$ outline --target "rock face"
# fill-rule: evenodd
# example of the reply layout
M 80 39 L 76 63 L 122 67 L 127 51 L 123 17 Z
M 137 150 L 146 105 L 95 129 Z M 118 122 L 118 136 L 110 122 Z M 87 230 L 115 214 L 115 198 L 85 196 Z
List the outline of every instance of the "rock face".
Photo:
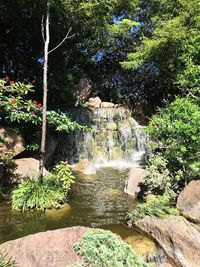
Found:
M 28 177 L 32 174 L 37 174 L 39 169 L 39 161 L 33 158 L 21 158 L 23 159 L 19 159 L 15 160 L 16 168 L 15 172 L 14 173 L 18 180 L 20 178 L 23 179 Z M 44 171 L 44 175 L 48 174 L 48 172 L 45 168 Z
M 144 169 L 140 168 L 133 167 L 135 168 L 131 168 L 129 172 L 128 180 L 125 186 L 124 192 L 130 195 L 135 196 L 140 190 L 140 186 L 139 188 L 140 183 L 142 183 L 146 173 Z
M 163 249 L 166 253 L 174 262 L 176 266 L 187 267 L 195 267 L 199 266 L 200 260 L 200 234 L 184 217 L 178 216 L 172 216 L 167 219 L 162 219 L 164 220 L 147 217 L 143 218 L 145 219 L 139 220 L 136 224 L 137 228 L 147 234 L 154 238 L 157 242 Z
M 86 159 L 81 160 L 77 165 L 76 163 L 75 170 L 76 171 L 77 171 L 87 175 L 95 175 L 96 173 L 96 168 L 94 164 L 88 160 Z
M 43 233 L 39 233 L 4 243 L 5 244 L 0 245 L 0 251 L 5 251 L 8 253 L 8 257 L 12 257 L 12 259 L 16 262 L 18 266 L 23 267 L 42 267 L 46 266 L 51 267 L 65 267 L 76 262 L 80 262 L 81 258 L 74 252 L 73 245 L 77 242 L 82 241 L 84 235 L 88 228 L 82 227 L 70 227 L 72 228 L 58 229 L 60 230 L 48 231 Z
M 183 216 L 195 222 L 200 222 L 200 180 L 196 180 L 198 181 L 191 181 L 180 194 L 177 201 L 177 208 L 179 208 L 180 209 Z
M 2 143 L 0 143 L 0 153 L 3 153 L 7 151 L 11 151 L 13 152 L 13 156 L 15 156 L 19 154 L 25 150 L 24 145 L 25 142 L 24 141 L 23 137 L 15 132 L 12 128 L 6 127 L 4 127 L 0 126 L 0 135 L 4 138 L 4 142 Z
M 46 144 L 46 148 L 44 160 L 44 164 L 46 167 L 50 166 L 51 163 L 53 159 L 54 155 L 55 152 L 58 144 L 58 139 L 56 137 L 52 135 L 48 135 Z

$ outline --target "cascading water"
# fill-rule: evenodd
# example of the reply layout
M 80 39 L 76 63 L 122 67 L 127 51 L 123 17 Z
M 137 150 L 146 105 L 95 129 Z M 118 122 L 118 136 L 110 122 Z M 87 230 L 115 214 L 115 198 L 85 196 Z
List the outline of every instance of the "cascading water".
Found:
M 98 166 L 118 166 L 130 164 L 137 164 L 141 163 L 145 153 L 146 135 L 142 126 L 141 126 L 131 117 L 130 112 L 127 108 L 119 106 L 120 107 L 109 108 L 77 109 L 66 114 L 81 124 L 87 125 L 92 130 L 83 132 L 77 131 L 68 135 L 62 135 L 59 142 L 60 144 L 57 151 L 56 156 L 57 159 L 67 161 L 72 164 L 86 158 L 94 162 Z

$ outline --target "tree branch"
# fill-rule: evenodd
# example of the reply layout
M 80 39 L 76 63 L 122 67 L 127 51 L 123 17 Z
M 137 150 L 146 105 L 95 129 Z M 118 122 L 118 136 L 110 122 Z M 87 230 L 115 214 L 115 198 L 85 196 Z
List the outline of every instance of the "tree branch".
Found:
M 43 42 L 45 43 L 45 39 L 44 30 L 44 15 L 42 16 L 41 25 L 41 30 Z
M 70 36 L 69 35 L 72 29 L 71 27 L 70 27 L 67 34 L 64 38 L 58 45 L 48 52 L 48 54 L 49 54 L 55 50 L 62 45 L 65 41 L 67 39 L 71 38 L 75 36 L 75 34 Z

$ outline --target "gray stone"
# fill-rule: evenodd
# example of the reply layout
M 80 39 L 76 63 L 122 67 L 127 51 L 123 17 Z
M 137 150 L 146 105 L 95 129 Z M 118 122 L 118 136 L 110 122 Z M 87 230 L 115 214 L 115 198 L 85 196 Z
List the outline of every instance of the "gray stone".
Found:
M 33 175 L 37 175 L 39 172 L 39 161 L 37 159 L 31 158 L 21 158 L 23 159 L 19 159 L 15 160 L 16 168 L 14 172 L 14 174 L 17 180 L 24 179 Z M 48 173 L 48 172 L 44 167 L 44 175 L 47 175 Z
M 140 186 L 139 188 L 140 183 L 142 183 L 146 173 L 145 169 L 139 168 L 134 167 L 130 169 L 128 177 L 128 181 L 126 183 L 124 191 L 126 193 L 133 196 L 137 196 L 136 195 L 140 190 Z
M 136 222 L 136 227 L 141 231 L 145 233 L 154 239 L 163 249 L 167 255 L 175 264 L 175 266 L 186 267 L 195 267 L 199 266 L 200 260 L 200 234 L 184 217 L 178 216 L 172 216 L 166 219 L 161 219 L 153 218 L 146 216 L 145 218 Z
M 178 207 L 181 211 L 182 215 L 192 221 L 200 223 L 200 180 L 195 180 L 197 181 L 191 181 L 180 194 L 177 201 L 177 209 Z
M 24 144 L 25 144 L 23 137 L 19 134 L 14 131 L 14 129 L 7 127 L 0 126 L 0 134 L 4 139 L 3 143 L 0 143 L 0 153 L 10 152 L 15 156 L 19 154 L 25 150 Z
M 1 245 L 0 246 L 0 251 L 8 253 L 8 257 L 10 257 L 21 267 L 65 267 L 71 264 L 81 262 L 81 258 L 75 252 L 73 247 L 76 242 L 81 242 L 85 233 L 88 228 L 77 226 L 79 227 L 74 227 L 39 233 L 14 240 L 13 241 L 9 241 Z

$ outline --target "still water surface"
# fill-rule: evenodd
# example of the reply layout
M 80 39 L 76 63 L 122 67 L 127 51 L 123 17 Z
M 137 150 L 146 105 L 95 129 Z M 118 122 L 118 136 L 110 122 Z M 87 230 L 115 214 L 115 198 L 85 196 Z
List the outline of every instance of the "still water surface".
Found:
M 97 172 L 97 176 L 87 176 L 80 174 L 76 174 L 77 180 L 76 184 L 73 187 L 70 199 L 70 207 L 64 207 L 63 209 L 47 211 L 48 212 L 28 212 L 24 213 L 11 211 L 11 204 L 9 200 L 0 203 L 0 243 L 38 232 L 73 226 L 79 225 L 93 227 L 97 227 L 107 229 L 119 234 L 124 238 L 134 233 L 133 230 L 128 229 L 122 225 L 122 223 L 128 210 L 133 208 L 135 204 L 134 200 L 126 195 L 123 190 L 128 174 L 128 169 L 100 168 Z

